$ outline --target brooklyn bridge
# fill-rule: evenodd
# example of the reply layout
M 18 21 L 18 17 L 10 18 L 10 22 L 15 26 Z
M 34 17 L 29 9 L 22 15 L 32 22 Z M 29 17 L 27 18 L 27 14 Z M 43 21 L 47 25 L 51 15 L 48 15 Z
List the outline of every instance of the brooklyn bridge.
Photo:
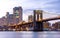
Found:
M 34 10 L 33 17 L 33 21 L 25 22 L 24 21 L 17 24 L 18 25 L 14 24 L 16 25 L 7 26 L 3 26 L 3 29 L 1 26 L 0 30 L 6 30 L 9 31 L 7 30 L 15 31 L 43 31 L 43 22 L 51 21 L 52 20 L 56 20 L 60 19 L 60 16 L 49 18 L 43 19 L 43 11 L 41 10 L 36 10 L 38 11 Z M 11 30 L 11 29 L 12 29 L 13 30 Z

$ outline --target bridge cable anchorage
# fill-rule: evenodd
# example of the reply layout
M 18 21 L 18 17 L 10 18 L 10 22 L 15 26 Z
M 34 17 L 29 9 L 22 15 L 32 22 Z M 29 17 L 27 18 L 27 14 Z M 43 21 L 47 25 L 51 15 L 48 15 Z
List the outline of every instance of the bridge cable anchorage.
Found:
M 42 12 L 45 13 L 53 15 L 59 15 L 60 17 L 60 14 L 54 13 Z

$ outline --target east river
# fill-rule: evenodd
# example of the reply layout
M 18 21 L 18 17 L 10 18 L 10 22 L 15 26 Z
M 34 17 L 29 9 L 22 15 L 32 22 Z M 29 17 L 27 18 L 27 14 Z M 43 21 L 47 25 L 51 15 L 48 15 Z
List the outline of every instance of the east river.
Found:
M 2 32 L 1 30 L 0 34 L 0 38 L 60 38 L 60 32 L 55 31 L 57 32 L 51 31 L 47 31 L 41 32 L 37 32 L 25 31 L 18 32 L 14 32 L 10 31 L 12 32 L 5 31 L 4 33 L 4 31 Z

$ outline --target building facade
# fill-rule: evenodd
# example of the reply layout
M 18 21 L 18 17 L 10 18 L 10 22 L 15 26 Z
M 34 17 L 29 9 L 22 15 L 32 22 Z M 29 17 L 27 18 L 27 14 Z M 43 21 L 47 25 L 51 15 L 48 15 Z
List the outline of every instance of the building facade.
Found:
M 56 23 L 52 24 L 52 29 L 55 30 L 59 30 L 60 32 L 60 22 L 54 22 Z
M 44 30 L 48 30 L 51 29 L 50 26 L 51 24 L 48 22 L 43 22 L 43 26 Z
M 29 22 L 33 21 L 33 17 L 34 16 L 30 15 L 28 17 L 28 22 Z
M 15 23 L 15 25 L 22 21 L 22 7 L 14 7 L 13 10 L 13 14 L 9 14 L 9 12 L 7 12 L 6 16 L 7 20 L 6 18 L 7 24 L 8 25 L 14 25 Z
M 7 25 L 7 22 L 5 17 L 1 17 L 3 18 L 0 18 L 0 26 L 4 26 Z
M 15 25 L 16 24 L 22 21 L 22 7 L 14 7 L 13 10 L 14 20 Z
M 13 14 L 9 14 L 9 12 L 7 12 L 6 17 L 7 17 L 6 22 L 7 20 L 7 25 L 14 25 L 14 15 Z

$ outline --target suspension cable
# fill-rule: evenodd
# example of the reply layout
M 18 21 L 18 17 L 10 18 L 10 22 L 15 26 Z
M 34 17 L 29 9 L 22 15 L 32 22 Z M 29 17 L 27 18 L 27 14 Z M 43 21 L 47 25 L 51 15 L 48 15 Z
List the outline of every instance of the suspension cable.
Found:
M 60 15 L 60 14 L 54 13 L 42 12 L 45 13 L 53 15 Z

